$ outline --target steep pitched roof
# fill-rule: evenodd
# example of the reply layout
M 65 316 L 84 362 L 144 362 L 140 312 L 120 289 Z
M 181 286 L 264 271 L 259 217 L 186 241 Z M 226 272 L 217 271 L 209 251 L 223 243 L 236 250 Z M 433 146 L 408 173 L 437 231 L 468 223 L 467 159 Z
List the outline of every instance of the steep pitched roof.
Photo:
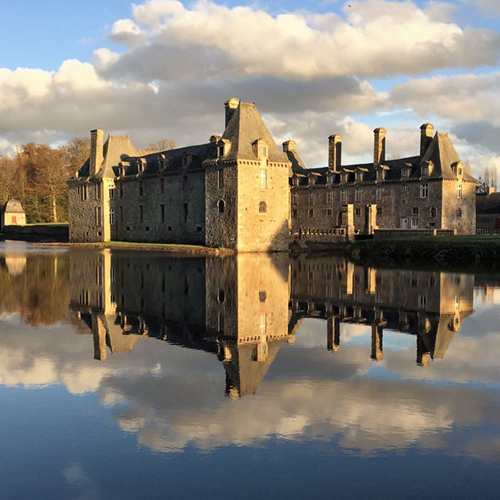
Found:
M 428 178 L 456 179 L 456 175 L 451 168 L 453 164 L 461 161 L 459 156 L 449 138 L 448 134 L 437 132 L 428 147 L 420 162 L 431 161 L 435 165 L 432 173 Z M 465 181 L 475 181 L 475 178 L 467 172 L 464 172 L 463 177 Z
M 233 160 L 240 159 L 257 160 L 258 156 L 253 145 L 256 140 L 261 139 L 266 140 L 268 147 L 268 158 L 272 162 L 288 163 L 288 159 L 285 153 L 281 152 L 267 128 L 255 104 L 251 103 L 239 102 L 238 106 L 235 110 L 221 138 L 231 140 L 231 146 L 229 151 L 224 157 L 224 159 Z
M 117 167 L 120 162 L 126 158 L 140 155 L 142 151 L 136 149 L 127 136 L 113 136 L 109 135 L 104 145 L 103 149 L 104 161 L 96 177 L 101 178 L 112 178 L 116 176 L 116 172 L 112 168 Z

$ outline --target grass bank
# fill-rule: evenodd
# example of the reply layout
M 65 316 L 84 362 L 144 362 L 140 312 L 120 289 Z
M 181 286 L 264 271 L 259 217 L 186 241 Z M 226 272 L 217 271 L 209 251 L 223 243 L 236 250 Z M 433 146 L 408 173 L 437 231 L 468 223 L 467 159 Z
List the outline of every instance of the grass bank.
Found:
M 230 255 L 234 253 L 232 250 L 224 248 L 213 248 L 200 245 L 177 244 L 155 243 L 144 243 L 130 242 L 112 241 L 110 242 L 80 243 L 62 243 L 58 242 L 42 243 L 36 243 L 34 244 L 45 246 L 61 246 L 73 248 L 87 248 L 102 249 L 127 250 L 154 251 L 186 255 L 207 256 L 213 256 Z
M 367 264 L 406 265 L 412 264 L 422 266 L 436 266 L 451 268 L 477 270 L 500 270 L 500 236 L 444 236 L 443 237 L 413 238 L 358 241 L 346 247 L 346 255 L 355 262 Z

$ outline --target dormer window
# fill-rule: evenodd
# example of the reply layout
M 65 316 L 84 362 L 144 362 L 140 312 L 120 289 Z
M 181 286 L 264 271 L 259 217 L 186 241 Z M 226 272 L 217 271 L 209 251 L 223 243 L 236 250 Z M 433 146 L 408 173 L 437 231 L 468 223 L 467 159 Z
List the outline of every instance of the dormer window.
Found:
M 223 144 L 218 147 L 218 156 L 220 157 L 224 156 L 224 146 Z
M 385 176 L 385 171 L 381 169 L 377 171 L 377 180 L 384 180 Z
M 230 149 L 231 143 L 228 139 L 223 139 L 221 138 L 217 144 L 217 154 L 219 158 L 221 158 L 226 155 L 227 155 Z
M 425 164 L 423 167 L 422 165 L 421 174 L 423 176 L 427 176 L 428 174 L 428 168 Z
M 356 175 L 356 180 L 358 181 L 362 181 L 363 179 L 363 173 L 361 172 L 357 172 Z
M 402 168 L 401 173 L 401 177 L 403 178 L 407 178 L 410 176 L 411 170 L 411 164 L 406 163 Z
M 144 172 L 145 164 L 145 160 L 141 158 L 142 159 L 138 159 L 137 166 L 138 173 L 142 173 Z
M 459 161 L 452 164 L 452 169 L 456 176 L 461 177 L 463 176 L 464 169 L 464 166 L 462 162 Z
M 427 162 L 423 163 L 421 166 L 421 176 L 427 176 L 432 174 L 434 164 L 430 161 Z
M 341 175 L 341 182 L 346 183 L 347 181 L 347 173 L 343 172 Z
M 266 141 L 262 139 L 258 139 L 254 142 L 254 146 L 256 149 L 256 153 L 259 159 L 266 158 L 268 157 L 268 145 Z
M 159 171 L 163 171 L 166 167 L 166 160 L 164 155 L 162 154 L 158 156 L 158 163 Z

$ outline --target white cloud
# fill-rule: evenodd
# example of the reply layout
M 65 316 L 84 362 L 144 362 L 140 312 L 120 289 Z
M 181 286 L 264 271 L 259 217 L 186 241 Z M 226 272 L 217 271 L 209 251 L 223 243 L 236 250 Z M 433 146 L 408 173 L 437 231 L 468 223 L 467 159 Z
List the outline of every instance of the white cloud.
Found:
M 500 37 L 491 31 L 468 28 L 464 29 L 445 19 L 452 12 L 440 4 L 434 4 L 423 10 L 411 1 L 400 2 L 379 0 L 352 1 L 352 8 L 345 9 L 347 20 L 328 13 L 324 15 L 294 12 L 274 16 L 256 8 L 238 6 L 231 8 L 205 0 L 197 1 L 189 10 L 176 1 L 151 1 L 133 9 L 135 22 L 154 27 L 149 33 L 148 43 L 139 50 L 125 53 L 114 69 L 118 74 L 133 73 L 138 62 L 146 75 L 161 78 L 163 66 L 178 64 L 184 67 L 187 55 L 191 64 L 185 70 L 191 73 L 210 75 L 264 75 L 287 79 L 306 79 L 349 75 L 385 77 L 402 73 L 419 74 L 442 68 L 471 67 L 498 62 Z
M 122 19 L 114 22 L 109 38 L 113 41 L 132 47 L 139 44 L 145 37 L 143 32 L 140 28 L 135 22 L 130 19 Z

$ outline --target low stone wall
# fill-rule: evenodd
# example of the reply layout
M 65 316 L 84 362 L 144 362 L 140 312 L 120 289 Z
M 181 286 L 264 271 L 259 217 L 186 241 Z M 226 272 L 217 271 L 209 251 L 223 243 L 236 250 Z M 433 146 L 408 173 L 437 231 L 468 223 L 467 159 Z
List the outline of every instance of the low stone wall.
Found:
M 456 230 L 432 229 L 375 229 L 374 232 L 373 239 L 378 240 L 384 239 L 403 238 L 427 237 L 440 236 L 452 236 L 456 234 Z
M 36 225 L 16 226 L 6 226 L 3 231 L 3 235 L 4 239 L 8 239 L 26 241 L 39 241 L 62 242 L 67 242 L 69 239 L 69 229 L 67 224 L 47 225 L 44 224 Z
M 315 242 L 326 242 L 324 243 L 333 242 L 345 242 L 347 239 L 347 232 L 345 228 L 313 229 L 315 228 L 304 228 L 293 231 L 293 235 L 294 239 L 299 239 L 306 242 L 310 241 Z

